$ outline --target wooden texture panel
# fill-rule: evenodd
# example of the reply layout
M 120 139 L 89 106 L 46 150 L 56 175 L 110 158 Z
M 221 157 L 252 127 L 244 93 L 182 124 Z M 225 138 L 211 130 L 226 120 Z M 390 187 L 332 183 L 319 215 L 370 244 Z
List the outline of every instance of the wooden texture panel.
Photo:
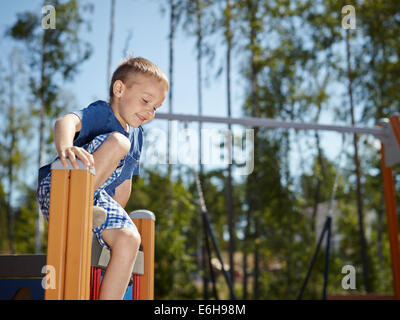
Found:
M 140 300 L 154 300 L 154 260 L 155 238 L 155 221 L 151 219 L 140 219 L 132 218 L 133 221 L 137 227 L 139 232 L 141 236 L 141 243 L 143 248 L 144 258 L 144 274 L 141 278 L 140 283 Z
M 83 299 L 88 300 L 90 287 L 90 260 L 89 260 L 91 249 L 91 235 L 87 234 L 91 232 L 92 212 L 92 203 L 90 203 L 90 196 L 91 190 L 89 190 L 91 185 L 89 172 L 85 170 L 71 170 L 70 193 L 68 219 L 67 244 L 66 252 L 67 256 L 66 263 L 66 275 L 64 299 L 68 300 Z
M 50 198 L 49 218 L 48 239 L 47 255 L 46 264 L 53 267 L 55 272 L 55 288 L 46 288 L 45 293 L 45 300 L 60 300 L 64 299 L 64 288 L 65 266 L 65 253 L 67 237 L 67 220 L 69 201 L 69 170 L 52 170 Z

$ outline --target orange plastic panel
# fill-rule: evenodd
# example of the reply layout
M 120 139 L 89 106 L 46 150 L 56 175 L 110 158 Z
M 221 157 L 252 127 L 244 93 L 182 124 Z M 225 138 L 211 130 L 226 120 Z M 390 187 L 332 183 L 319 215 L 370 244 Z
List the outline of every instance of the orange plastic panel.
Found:
M 66 258 L 65 291 L 64 299 L 68 300 L 73 299 L 89 299 L 90 281 L 90 262 L 91 244 L 91 232 L 92 212 L 93 210 L 90 195 L 92 193 L 90 189 L 91 183 L 91 174 L 85 170 L 71 170 L 70 193 L 68 219 Z
M 140 280 L 140 289 L 139 300 L 154 300 L 154 260 L 155 238 L 155 221 L 151 219 L 139 219 L 133 218 L 132 220 L 136 225 L 141 236 L 141 243 L 143 247 L 144 259 L 144 274 Z
M 90 280 L 91 276 L 90 269 L 91 265 L 93 198 L 94 176 L 90 171 L 82 169 L 77 170 L 57 169 L 52 169 L 52 178 L 50 200 L 49 227 L 48 235 L 47 264 L 55 268 L 56 289 L 46 288 L 45 295 L 45 300 L 89 300 L 90 296 Z
M 381 148 L 381 167 L 383 179 L 384 193 L 385 204 L 387 216 L 387 224 L 390 247 L 391 263 L 392 267 L 393 281 L 394 295 L 396 299 L 400 299 L 400 257 L 399 250 L 398 229 L 398 225 L 396 209 L 395 191 L 393 175 L 391 167 L 386 167 L 385 162 L 385 155 L 384 146 L 382 143 Z
M 50 287 L 45 289 L 45 300 L 60 300 L 64 299 L 64 288 L 65 266 L 65 252 L 67 236 L 67 220 L 68 210 L 69 188 L 69 170 L 52 170 L 49 216 L 48 241 L 46 264 L 55 268 L 55 287 L 54 289 Z

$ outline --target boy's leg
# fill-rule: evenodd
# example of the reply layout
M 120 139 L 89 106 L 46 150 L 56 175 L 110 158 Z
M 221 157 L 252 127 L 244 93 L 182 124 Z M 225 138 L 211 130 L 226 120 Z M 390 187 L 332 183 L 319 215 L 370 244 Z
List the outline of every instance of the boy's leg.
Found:
M 115 170 L 118 165 L 119 161 L 129 152 L 130 147 L 130 143 L 128 138 L 124 136 L 120 133 L 116 132 L 109 135 L 105 141 L 102 144 L 93 154 L 96 175 L 94 177 L 94 190 L 97 190 L 111 175 Z
M 99 299 L 104 300 L 113 300 L 122 299 L 124 295 L 132 273 L 133 267 L 139 248 L 141 239 L 137 229 L 125 228 L 116 228 L 112 229 L 106 229 L 101 231 L 101 236 L 110 249 L 110 259 L 101 284 Z M 126 137 L 119 133 L 111 133 L 96 151 L 92 153 L 94 159 L 95 169 L 96 173 L 94 177 L 94 187 L 96 191 L 113 173 L 116 169 L 121 159 L 129 152 L 130 146 L 130 142 Z
M 95 169 L 96 173 L 94 177 L 94 190 L 98 189 L 116 169 L 121 159 L 124 158 L 129 151 L 130 147 L 130 143 L 129 139 L 118 132 L 114 132 L 107 135 L 103 135 L 98 137 L 83 147 L 92 154 L 95 162 Z M 51 175 L 49 172 L 48 176 L 41 180 L 37 190 L 37 197 L 40 208 L 47 221 L 49 220 L 50 193 L 51 187 Z M 94 214 L 94 220 L 100 214 L 98 221 L 94 221 L 94 227 L 97 224 L 101 224 L 101 220 L 105 220 L 101 213 L 99 214 Z
M 101 285 L 99 297 L 100 300 L 119 300 L 123 298 L 130 279 L 134 263 L 137 255 L 141 240 L 140 235 L 137 231 L 132 229 L 123 228 L 121 229 L 107 229 L 102 231 L 102 235 L 103 239 L 111 249 L 110 256 L 110 260 L 103 278 Z

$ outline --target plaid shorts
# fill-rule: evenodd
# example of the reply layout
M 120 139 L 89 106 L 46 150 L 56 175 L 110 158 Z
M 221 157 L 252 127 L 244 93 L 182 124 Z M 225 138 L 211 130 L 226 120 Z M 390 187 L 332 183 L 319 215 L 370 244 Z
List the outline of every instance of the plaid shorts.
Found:
M 120 175 L 125 162 L 125 157 L 119 163 L 116 169 L 112 174 L 94 193 L 94 198 L 93 205 L 101 207 L 106 210 L 107 214 L 105 222 L 97 228 L 93 229 L 100 244 L 106 248 L 110 249 L 103 239 L 101 233 L 105 229 L 129 228 L 137 231 L 136 227 L 127 213 L 104 189 L 109 185 Z M 50 192 L 51 186 L 51 171 L 40 183 L 37 190 L 37 197 L 40 209 L 48 222 L 49 219 Z M 88 143 L 82 147 L 88 152 L 92 154 L 98 149 L 111 133 L 96 136 L 90 143 Z

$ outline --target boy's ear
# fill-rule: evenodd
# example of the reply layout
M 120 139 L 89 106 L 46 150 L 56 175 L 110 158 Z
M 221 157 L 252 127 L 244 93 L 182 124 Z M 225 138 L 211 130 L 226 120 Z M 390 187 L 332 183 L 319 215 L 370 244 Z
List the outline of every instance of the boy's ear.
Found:
M 122 81 L 120 80 L 116 80 L 113 85 L 113 92 L 116 97 L 121 97 L 124 91 L 124 85 Z

